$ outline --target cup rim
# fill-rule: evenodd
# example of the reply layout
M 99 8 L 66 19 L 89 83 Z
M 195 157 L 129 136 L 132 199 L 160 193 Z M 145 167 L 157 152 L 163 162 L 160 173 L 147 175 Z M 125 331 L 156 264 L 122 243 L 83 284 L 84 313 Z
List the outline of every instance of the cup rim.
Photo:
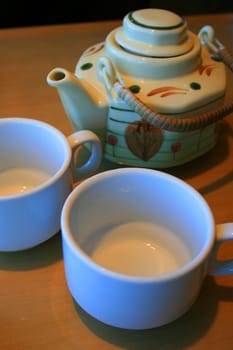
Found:
M 58 171 L 47 179 L 47 180 L 36 186 L 24 192 L 16 193 L 8 195 L 0 195 L 0 201 L 6 201 L 15 200 L 30 196 L 35 194 L 44 190 L 50 186 L 58 180 L 65 172 L 69 166 L 71 159 L 72 153 L 67 139 L 65 135 L 59 130 L 57 128 L 46 122 L 32 118 L 22 117 L 5 117 L 0 119 L 0 125 L 6 123 L 17 123 L 30 125 L 42 128 L 46 128 L 50 132 L 57 135 L 59 139 L 63 144 L 65 150 L 66 156 L 63 162 Z
M 66 199 L 62 209 L 61 218 L 61 235 L 75 256 L 79 255 L 79 258 L 93 270 L 97 273 L 107 275 L 108 277 L 124 281 L 129 281 L 137 283 L 152 283 L 176 279 L 192 271 L 200 265 L 208 255 L 212 249 L 215 241 L 215 223 L 212 211 L 203 196 L 189 184 L 175 176 L 156 169 L 139 168 L 135 167 L 136 168 L 125 167 L 127 168 L 118 168 L 104 171 L 86 179 L 75 188 L 73 190 Z M 178 185 L 184 187 L 194 199 L 198 201 L 207 216 L 208 227 L 206 229 L 209 237 L 199 253 L 187 263 L 176 270 L 159 275 L 145 276 L 133 276 L 113 271 L 104 267 L 93 261 L 91 257 L 82 249 L 73 236 L 69 222 L 69 216 L 72 206 L 81 192 L 85 191 L 89 186 L 97 181 L 100 181 L 111 176 L 115 176 L 126 173 L 130 174 L 135 172 L 155 174 L 160 177 L 172 180 Z

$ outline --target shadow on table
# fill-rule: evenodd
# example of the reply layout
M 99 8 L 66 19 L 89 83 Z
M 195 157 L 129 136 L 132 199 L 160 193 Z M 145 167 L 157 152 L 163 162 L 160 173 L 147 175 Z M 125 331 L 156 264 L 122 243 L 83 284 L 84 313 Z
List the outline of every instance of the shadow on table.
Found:
M 30 270 L 35 269 L 52 264 L 62 259 L 61 241 L 60 232 L 45 242 L 35 247 L 26 250 L 14 252 L 0 252 L 0 269 L 5 270 L 12 270 L 16 271 L 23 270 Z
M 196 176 L 203 174 L 210 169 L 221 165 L 229 156 L 229 139 L 233 137 L 233 131 L 230 125 L 226 121 L 222 121 L 218 123 L 218 138 L 215 147 L 205 154 L 200 157 L 196 159 L 179 166 L 173 168 L 165 169 L 165 171 L 184 180 L 185 181 Z M 219 172 L 219 176 L 216 180 L 209 184 L 201 187 L 196 189 L 204 195 L 208 193 L 217 189 L 233 180 L 233 165 L 232 170 L 225 174 Z
M 223 121 L 218 122 L 217 129 L 218 137 L 216 145 L 209 151 L 203 155 L 182 165 L 180 165 L 170 168 L 163 168 L 158 170 L 168 173 L 177 177 L 185 181 L 187 181 L 191 178 L 205 174 L 209 170 L 216 167 L 221 166 L 221 164 L 229 158 L 230 151 L 229 150 L 229 139 L 233 138 L 233 131 L 230 124 L 225 120 L 221 120 Z M 203 195 L 205 195 L 212 191 L 216 190 L 221 187 L 232 181 L 233 181 L 233 164 L 232 169 L 227 173 L 220 172 L 222 171 L 216 172 L 218 177 L 213 182 L 203 186 L 200 183 L 200 187 L 196 189 Z M 100 172 L 120 167 L 126 167 L 123 165 L 119 165 L 111 162 L 104 159 L 100 167 L 97 172 Z
M 128 350 L 164 349 L 168 349 L 179 350 L 184 349 L 196 342 L 207 333 L 209 328 L 214 321 L 218 307 L 218 302 L 223 300 L 233 302 L 233 291 L 231 287 L 227 287 L 216 285 L 213 277 L 207 277 L 205 281 L 201 292 L 197 300 L 190 310 L 183 316 L 177 320 L 167 325 L 155 329 L 138 331 L 134 330 L 126 330 L 109 326 L 102 323 L 96 320 L 90 316 L 78 306 L 78 304 L 74 301 L 78 315 L 89 329 L 98 337 L 110 343 Z

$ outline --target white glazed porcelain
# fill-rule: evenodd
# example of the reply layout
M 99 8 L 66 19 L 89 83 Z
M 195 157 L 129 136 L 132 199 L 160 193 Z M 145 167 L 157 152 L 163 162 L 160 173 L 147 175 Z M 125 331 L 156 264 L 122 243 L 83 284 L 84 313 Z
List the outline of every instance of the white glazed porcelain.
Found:
M 0 251 L 15 251 L 30 248 L 48 239 L 58 232 L 60 228 L 60 216 L 62 207 L 66 198 L 72 189 L 72 181 L 89 176 L 98 168 L 101 161 L 102 151 L 100 140 L 94 133 L 85 130 L 72 134 L 67 138 L 58 130 L 49 124 L 32 119 L 22 118 L 1 118 L 0 123 Z M 82 167 L 77 168 L 77 152 L 84 143 L 92 143 L 92 155 Z
M 118 81 L 132 92 L 137 98 L 154 111 L 169 116 L 173 119 L 182 119 L 193 118 L 202 113 L 212 111 L 223 104 L 226 87 L 226 76 L 224 64 L 217 59 L 200 40 L 198 36 L 188 29 L 187 21 L 177 14 L 161 9 L 141 9 L 129 13 L 124 17 L 122 26 L 114 29 L 106 36 L 105 41 L 97 43 L 86 49 L 78 60 L 74 74 L 63 68 L 57 67 L 47 74 L 48 85 L 56 87 L 68 117 L 75 130 L 86 129 L 94 130 L 101 139 L 104 149 L 104 157 L 113 162 L 119 164 L 151 168 L 165 168 L 185 163 L 205 153 L 214 147 L 217 141 L 216 123 L 207 126 L 190 132 L 168 131 L 143 121 L 141 116 L 118 96 L 114 88 L 114 83 Z
M 187 30 L 187 22 L 182 18 L 176 14 L 162 9 L 145 9 L 132 12 L 123 18 L 123 26 L 117 29 L 115 33 L 115 37 L 117 44 L 121 46 L 126 51 L 138 54 L 138 55 L 152 57 L 172 57 L 182 55 L 186 53 L 192 49 L 194 44 Z
M 197 299 L 204 279 L 207 274 L 232 274 L 233 262 L 229 261 L 224 263 L 217 260 L 217 251 L 221 244 L 232 238 L 233 224 L 218 225 L 216 236 L 214 219 L 211 210 L 202 196 L 190 186 L 181 180 L 165 173 L 155 170 L 136 168 L 123 168 L 102 172 L 82 182 L 68 197 L 63 207 L 61 219 L 62 243 L 65 271 L 68 287 L 76 302 L 88 313 L 97 319 L 109 325 L 129 329 L 147 329 L 164 325 L 175 320 L 186 312 Z M 172 256 L 176 260 L 178 267 L 171 260 Z

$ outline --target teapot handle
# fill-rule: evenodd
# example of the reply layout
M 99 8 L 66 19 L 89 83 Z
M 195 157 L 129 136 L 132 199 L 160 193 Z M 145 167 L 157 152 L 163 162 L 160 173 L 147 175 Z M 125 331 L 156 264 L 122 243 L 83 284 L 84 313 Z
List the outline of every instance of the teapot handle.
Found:
M 124 82 L 119 73 L 115 69 L 110 59 L 106 57 L 102 57 L 98 63 L 99 65 L 99 76 L 104 82 L 108 92 L 110 92 L 113 87 L 118 96 L 132 109 L 144 119 L 154 126 L 165 130 L 178 132 L 189 131 L 193 131 L 207 126 L 220 120 L 233 111 L 233 101 L 223 105 L 214 111 L 212 111 L 195 116 L 191 118 L 173 118 L 163 114 L 158 113 L 152 110 L 140 100 L 126 87 Z M 229 69 L 233 72 L 233 54 L 228 51 L 220 42 L 220 41 L 214 38 L 214 32 L 211 26 L 205 26 L 199 33 L 199 37 L 203 44 L 223 61 Z
M 100 57 L 97 63 L 97 67 L 96 71 L 97 75 L 97 79 L 102 80 L 108 93 L 112 92 L 112 88 L 115 82 L 117 81 L 123 86 L 125 86 L 125 82 L 123 80 L 121 76 L 115 68 L 112 62 L 109 57 L 105 56 L 101 56 L 103 57 Z

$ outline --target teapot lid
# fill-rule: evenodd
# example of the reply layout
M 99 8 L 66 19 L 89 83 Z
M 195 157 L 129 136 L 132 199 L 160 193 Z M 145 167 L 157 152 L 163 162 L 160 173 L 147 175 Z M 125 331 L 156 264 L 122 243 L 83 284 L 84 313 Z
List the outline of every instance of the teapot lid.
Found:
M 188 34 L 187 23 L 182 17 L 172 12 L 161 9 L 152 8 L 148 9 L 137 10 L 126 15 L 123 20 L 123 26 L 118 29 L 115 34 L 115 40 L 124 50 L 138 55 L 154 57 L 172 57 L 182 55 L 191 50 L 193 46 L 193 42 Z

